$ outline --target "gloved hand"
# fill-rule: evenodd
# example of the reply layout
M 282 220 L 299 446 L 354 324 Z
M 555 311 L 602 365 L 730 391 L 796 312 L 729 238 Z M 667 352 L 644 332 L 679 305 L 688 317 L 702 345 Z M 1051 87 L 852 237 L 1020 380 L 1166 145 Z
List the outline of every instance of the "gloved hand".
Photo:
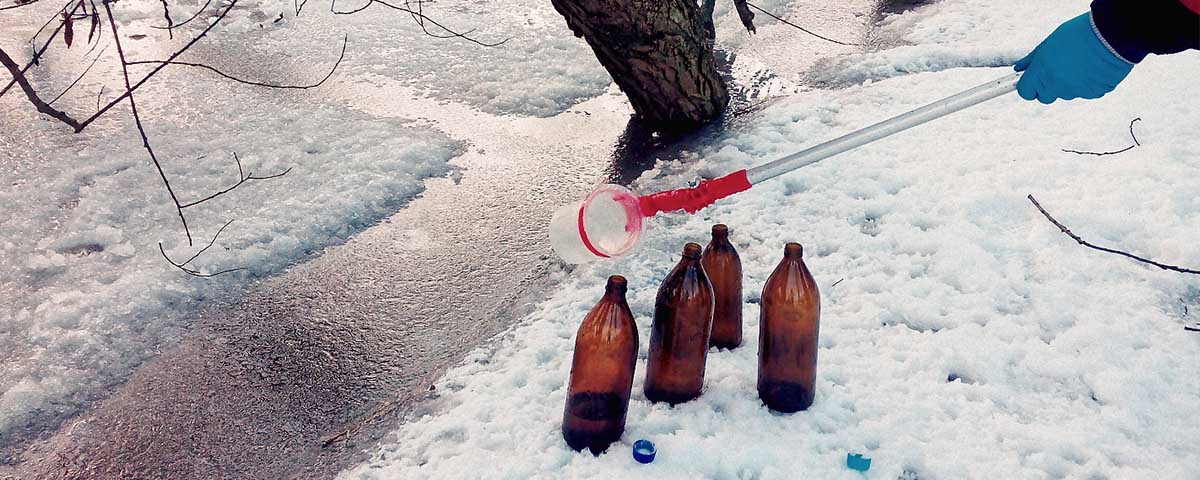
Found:
M 1017 62 L 1014 67 L 1016 71 L 1025 71 L 1018 83 L 1017 90 L 1021 97 L 1027 100 L 1038 100 L 1048 105 L 1057 99 L 1098 98 L 1111 91 L 1125 78 L 1134 65 L 1115 55 L 1093 29 L 1089 13 L 1085 13 L 1062 24 L 1028 55 Z

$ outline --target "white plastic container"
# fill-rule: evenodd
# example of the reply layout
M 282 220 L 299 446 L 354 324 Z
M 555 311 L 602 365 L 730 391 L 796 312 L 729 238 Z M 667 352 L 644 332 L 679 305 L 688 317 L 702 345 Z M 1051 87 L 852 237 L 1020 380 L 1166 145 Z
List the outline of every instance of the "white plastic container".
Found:
M 605 184 L 591 192 L 583 201 L 564 206 L 555 212 L 550 225 L 550 239 L 553 250 L 565 261 L 572 264 L 578 264 L 602 258 L 618 257 L 627 253 L 635 247 L 643 226 L 643 218 L 638 199 L 630 190 L 617 185 Z

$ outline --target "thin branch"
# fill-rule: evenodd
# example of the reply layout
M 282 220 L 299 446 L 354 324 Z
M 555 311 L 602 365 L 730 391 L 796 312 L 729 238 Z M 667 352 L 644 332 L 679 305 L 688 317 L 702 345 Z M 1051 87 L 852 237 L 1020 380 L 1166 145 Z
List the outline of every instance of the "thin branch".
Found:
M 423 16 L 423 4 L 425 0 L 417 0 L 417 13 L 415 14 L 410 13 L 410 15 L 413 19 L 421 28 L 424 34 L 433 38 L 443 39 L 455 37 L 459 35 L 453 34 L 441 35 L 430 32 L 426 27 Z M 463 35 L 467 35 L 474 32 L 475 28 L 473 28 L 461 33 Z M 405 7 L 411 10 L 411 5 L 410 0 L 405 0 Z
M 223 270 L 213 273 L 202 273 L 198 270 L 193 268 L 188 268 L 188 264 L 194 260 L 214 245 L 219 236 L 234 220 L 231 219 L 219 229 L 210 241 L 208 245 L 198 251 L 187 260 L 181 263 L 177 263 L 167 255 L 161 242 L 158 243 L 160 253 L 169 263 L 187 274 L 198 277 L 207 278 L 213 277 L 224 274 L 248 269 L 242 267 Z
M 189 246 L 192 245 L 192 239 L 182 207 L 159 161 L 150 144 L 137 109 L 135 100 L 132 94 L 133 87 L 130 81 L 127 62 L 120 39 L 119 33 L 108 1 L 104 1 L 103 4 L 108 18 L 122 68 L 123 77 L 126 88 L 126 92 L 134 120 L 144 145 L 177 209 L 178 214 L 186 234 Z M 76 129 L 82 129 L 82 125 Z
M 1140 145 L 1140 143 L 1134 133 L 1133 127 L 1136 122 L 1142 119 L 1139 117 L 1132 120 L 1129 125 L 1129 131 L 1134 143 L 1135 144 L 1119 150 L 1107 152 L 1097 152 L 1083 151 L 1068 149 L 1062 149 L 1063 152 L 1085 155 L 1104 156 L 1109 155 L 1113 155 L 1126 152 Z
M 129 96 L 157 73 L 167 66 L 167 63 L 163 63 L 154 69 L 137 82 L 129 89 L 97 111 L 97 112 L 88 118 L 80 122 L 80 126 L 76 128 L 76 132 L 81 131 L 103 114 Z M 233 7 L 237 5 L 238 0 L 231 0 L 224 10 L 203 30 L 189 42 L 166 59 L 165 62 L 172 61 L 190 48 L 221 22 Z M 125 65 L 124 60 L 121 64 Z
M 241 83 L 256 86 L 281 89 L 308 89 L 320 86 L 332 76 L 344 58 L 348 41 L 348 35 L 344 40 L 341 52 L 338 59 L 327 74 L 318 82 L 308 85 L 279 85 L 241 79 L 221 71 L 214 67 L 207 65 L 197 63 L 176 61 L 163 61 L 157 60 L 135 61 L 127 63 L 131 65 L 153 64 L 189 66 L 206 69 L 215 73 L 225 78 Z
M 743 25 L 749 33 L 753 34 L 757 32 L 753 23 L 754 13 L 749 10 L 747 0 L 733 0 L 736 11 Z
M 216 233 L 208 245 L 198 251 L 192 256 L 189 259 L 178 265 L 181 267 L 186 266 L 214 245 L 217 238 L 231 223 L 233 223 L 234 219 L 230 219 L 227 223 L 222 226 Z
M 38 2 L 40 0 L 31 0 L 24 2 L 18 1 L 13 5 L 6 6 L 0 7 L 0 11 L 14 9 L 28 6 Z
M 64 112 L 56 109 L 41 99 L 30 84 L 24 73 L 12 58 L 2 49 L 0 49 L 0 63 L 8 69 L 14 80 L 26 95 L 29 101 L 36 107 L 37 111 L 54 118 L 78 130 L 81 127 L 79 122 Z
M 234 157 L 237 162 L 239 170 L 239 181 L 229 188 L 219 191 L 202 199 L 181 205 L 180 208 L 182 210 L 213 199 L 219 196 L 229 192 L 235 189 L 248 181 L 255 180 L 265 180 L 280 177 L 285 175 L 291 171 L 291 167 L 280 173 L 266 176 L 254 176 L 252 172 L 242 175 L 242 165 L 235 151 Z
M 157 29 L 165 29 L 169 30 L 175 28 L 181 27 L 189 23 L 196 18 L 207 9 L 210 4 L 212 0 L 206 0 L 205 4 L 199 9 L 190 17 L 182 22 L 176 23 L 171 26 L 165 27 L 156 26 L 152 25 L 149 27 Z
M 25 66 L 20 69 L 20 73 L 23 75 L 33 66 L 38 64 L 38 60 L 43 53 L 48 49 L 52 41 L 63 28 L 65 24 L 60 21 L 57 26 L 43 44 L 40 49 L 35 48 L 31 59 Z M 59 18 L 57 12 L 36 32 L 30 41 L 31 45 L 39 34 L 53 22 Z M 9 91 L 12 86 L 18 82 L 15 76 L 4 88 L 0 89 L 0 97 Z M 63 10 L 70 6 L 75 0 L 70 0 L 64 5 Z M 76 4 L 75 8 L 70 11 L 73 16 L 75 9 L 79 9 L 80 4 Z
M 471 31 L 463 33 L 458 32 L 451 29 L 434 20 L 420 11 L 415 11 L 408 8 L 390 4 L 382 0 L 368 0 L 366 4 L 352 10 L 346 11 L 339 11 L 335 9 L 336 0 L 331 2 L 330 11 L 335 14 L 342 15 L 347 15 L 357 13 L 362 11 L 374 4 L 378 4 L 391 9 L 407 13 L 414 17 L 428 22 L 450 35 L 447 37 L 437 37 L 440 38 L 450 38 L 455 37 L 486 47 L 493 47 L 501 45 L 509 41 L 509 38 L 493 43 L 482 42 L 466 35 Z M 423 31 L 425 27 L 421 24 Z
M 1048 213 L 1032 195 L 1026 196 L 1041 213 L 1044 217 L 1056 226 L 1065 234 L 1074 240 L 1079 244 L 1092 249 L 1122 256 L 1147 264 L 1152 265 L 1161 269 L 1183 273 L 1200 275 L 1200 270 L 1194 270 L 1161 263 L 1122 251 L 1104 247 L 1097 246 L 1083 239 L 1074 233 Z
M 788 21 L 771 13 L 752 3 L 747 2 L 748 6 L 765 14 L 785 24 L 793 27 L 813 36 L 832 43 L 847 46 L 863 46 L 860 44 L 844 42 L 832 39 L 816 33 Z
M 52 105 L 58 100 L 71 90 L 86 75 L 103 55 L 107 48 L 107 45 L 93 60 L 85 70 L 65 89 L 61 93 L 47 104 Z
M 173 39 L 173 29 L 175 26 L 173 21 L 170 16 L 169 8 L 167 0 L 160 0 L 163 7 L 163 15 L 165 20 L 167 24 L 166 29 L 168 31 L 169 39 Z

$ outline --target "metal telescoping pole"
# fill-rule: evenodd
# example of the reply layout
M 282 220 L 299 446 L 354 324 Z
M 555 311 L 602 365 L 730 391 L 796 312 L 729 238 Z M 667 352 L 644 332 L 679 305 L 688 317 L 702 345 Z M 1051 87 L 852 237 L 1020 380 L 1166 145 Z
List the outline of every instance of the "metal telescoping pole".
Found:
M 747 170 L 747 178 L 750 184 L 756 184 L 802 167 L 812 164 L 841 153 L 994 98 L 1013 91 L 1021 74 L 1013 73 L 892 118 L 826 142 Z

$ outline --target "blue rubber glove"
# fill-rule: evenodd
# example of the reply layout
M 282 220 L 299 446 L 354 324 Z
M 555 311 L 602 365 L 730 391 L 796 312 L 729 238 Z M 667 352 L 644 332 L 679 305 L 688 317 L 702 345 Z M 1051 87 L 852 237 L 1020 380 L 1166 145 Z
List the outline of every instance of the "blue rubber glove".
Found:
M 1090 13 L 1085 13 L 1062 24 L 1034 50 L 1015 64 L 1015 71 L 1025 71 L 1018 83 L 1017 90 L 1021 97 L 1027 100 L 1038 100 L 1048 105 L 1057 99 L 1098 98 L 1111 91 L 1124 79 L 1133 68 L 1132 64 L 1117 56 L 1098 35 L 1092 24 Z

